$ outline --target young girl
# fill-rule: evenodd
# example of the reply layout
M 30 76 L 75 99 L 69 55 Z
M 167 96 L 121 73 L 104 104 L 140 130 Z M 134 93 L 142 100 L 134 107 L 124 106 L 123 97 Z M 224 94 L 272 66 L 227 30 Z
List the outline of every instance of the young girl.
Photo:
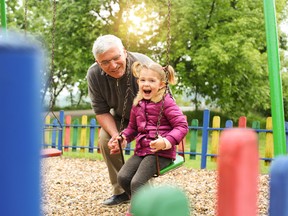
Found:
M 146 184 L 157 172 L 155 152 L 158 153 L 160 169 L 162 169 L 169 165 L 176 157 L 176 147 L 188 132 L 188 124 L 186 119 L 182 112 L 170 94 L 166 94 L 166 89 L 167 81 L 172 84 L 175 84 L 175 76 L 174 69 L 170 66 L 167 67 L 165 72 L 163 67 L 157 63 L 153 63 L 149 65 L 144 65 L 139 62 L 135 62 L 132 67 L 133 75 L 138 78 L 139 91 L 134 100 L 132 109 L 130 114 L 130 118 L 128 126 L 116 140 L 112 140 L 108 143 L 112 154 L 119 152 L 118 140 L 121 140 L 123 148 L 130 142 L 136 139 L 136 143 L 134 155 L 130 157 L 120 170 L 117 176 L 118 182 L 130 197 L 142 186 Z M 159 115 L 161 118 L 159 123 Z M 168 76 L 166 79 L 166 73 Z

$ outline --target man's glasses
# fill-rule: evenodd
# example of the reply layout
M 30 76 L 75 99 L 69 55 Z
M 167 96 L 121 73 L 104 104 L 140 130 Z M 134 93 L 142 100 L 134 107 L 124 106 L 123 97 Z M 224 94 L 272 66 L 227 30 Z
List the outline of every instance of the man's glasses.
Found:
M 115 61 L 114 62 L 119 60 L 121 56 L 121 54 L 118 55 L 109 60 L 105 60 L 101 62 L 100 63 L 101 66 L 107 67 L 110 63 L 111 61 Z

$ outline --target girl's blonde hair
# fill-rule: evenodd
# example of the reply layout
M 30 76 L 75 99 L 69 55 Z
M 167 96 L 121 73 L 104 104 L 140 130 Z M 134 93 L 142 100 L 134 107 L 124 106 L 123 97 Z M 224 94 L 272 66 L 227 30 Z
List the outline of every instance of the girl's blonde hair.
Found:
M 133 63 L 132 67 L 132 71 L 133 75 L 138 79 L 143 68 L 154 71 L 158 73 L 160 77 L 160 81 L 166 82 L 164 83 L 168 84 L 172 84 L 172 85 L 176 84 L 177 80 L 176 77 L 175 72 L 172 66 L 169 65 L 165 67 L 163 67 L 159 64 L 154 62 L 148 65 L 143 64 L 138 61 L 137 61 Z M 166 83 L 167 81 L 169 83 Z M 165 77 L 168 76 L 167 78 Z

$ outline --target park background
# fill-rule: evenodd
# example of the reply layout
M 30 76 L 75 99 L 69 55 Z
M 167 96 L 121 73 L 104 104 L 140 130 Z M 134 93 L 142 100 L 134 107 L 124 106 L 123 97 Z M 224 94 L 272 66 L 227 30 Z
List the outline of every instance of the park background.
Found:
M 214 0 L 196 1 L 184 0 L 174 2 L 169 6 L 166 1 L 104 1 L 87 0 L 81 1 L 41 1 L 33 0 L 25 1 L 13 0 L 6 3 L 8 29 L 24 32 L 37 38 L 46 52 L 46 69 L 42 84 L 42 92 L 47 113 L 62 110 L 66 113 L 70 110 L 80 110 L 83 115 L 88 113 L 90 119 L 94 117 L 87 92 L 86 72 L 94 60 L 91 50 L 93 42 L 101 34 L 115 34 L 121 38 L 127 50 L 144 53 L 163 65 L 170 63 L 176 70 L 178 78 L 178 84 L 172 87 L 173 94 L 176 99 L 178 105 L 182 107 L 189 123 L 194 119 L 198 119 L 202 125 L 203 109 L 210 109 L 214 115 L 221 116 L 221 127 L 224 127 L 225 121 L 231 119 L 237 124 L 239 116 L 247 116 L 247 126 L 251 127 L 253 121 L 260 121 L 260 128 L 265 128 L 267 117 L 271 117 L 271 102 L 263 5 L 263 1 L 220 1 Z M 276 7 L 279 39 L 280 69 L 282 81 L 284 112 L 285 119 L 288 120 L 288 26 L 287 22 L 288 6 L 288 0 L 275 1 Z M 168 36 L 171 36 L 169 45 Z
M 61 92 L 68 91 L 70 105 L 60 109 L 91 109 L 88 101 L 86 101 L 87 91 L 85 76 L 88 67 L 94 61 L 91 54 L 91 47 L 94 39 L 101 34 L 112 33 L 122 37 L 128 50 L 143 52 L 165 65 L 166 61 L 166 49 L 167 31 L 171 30 L 172 39 L 171 49 L 169 53 L 170 63 L 176 68 L 180 80 L 179 84 L 173 91 L 180 106 L 193 106 L 193 113 L 201 118 L 201 110 L 203 106 L 220 113 L 226 117 L 235 119 L 243 115 L 261 119 L 270 116 L 270 96 L 267 66 L 267 57 L 262 2 L 244 1 L 177 1 L 172 4 L 171 22 L 170 29 L 166 23 L 168 7 L 164 1 L 153 2 L 125 1 L 43 1 L 7 1 L 8 21 L 8 28 L 34 35 L 40 40 L 47 51 L 47 76 L 51 70 L 52 80 L 46 92 L 45 87 L 47 83 L 43 78 L 43 95 L 46 95 L 47 110 L 56 110 L 56 102 Z M 48 191 L 58 185 L 60 190 L 51 192 L 56 197 L 44 199 L 44 210 L 52 214 L 66 210 L 70 214 L 79 210 L 83 213 L 81 204 L 82 198 L 90 191 L 94 193 L 90 196 L 92 208 L 88 206 L 87 210 L 95 209 L 95 197 L 97 197 L 96 205 L 101 202 L 103 194 L 107 194 L 106 187 L 99 188 L 100 196 L 95 188 L 95 179 L 100 180 L 99 176 L 84 180 L 85 189 L 88 182 L 94 186 L 84 194 L 79 194 L 79 181 L 71 178 L 72 170 L 81 178 L 91 176 L 91 167 L 95 167 L 96 161 L 79 160 L 83 170 L 83 162 L 92 162 L 86 175 L 71 165 L 74 161 L 58 157 L 60 158 L 50 158 L 52 163 L 44 169 L 47 173 L 62 159 L 72 168 L 67 175 L 63 175 L 64 165 L 62 164 L 54 170 L 59 171 L 49 179 L 51 184 L 45 184 Z M 287 36 L 279 27 L 279 39 L 281 62 L 281 74 L 283 86 L 283 101 L 287 120 L 287 58 L 285 54 L 287 47 Z M 177 176 L 174 171 L 170 179 L 190 177 L 185 182 L 190 186 L 186 188 L 195 197 L 199 197 L 199 186 L 204 186 L 199 182 L 191 182 L 200 178 L 194 175 L 198 171 L 185 170 L 181 167 Z M 277 1 L 277 22 L 281 24 L 285 21 L 287 14 L 287 1 Z M 199 205 L 202 215 L 214 215 L 207 206 L 208 201 L 215 203 L 211 197 L 194 203 Z M 265 188 L 265 200 L 258 203 L 265 205 L 262 215 L 267 215 L 267 175 L 260 175 L 266 179 L 260 186 Z M 136 17 L 142 13 L 146 16 L 143 22 Z M 129 19 L 136 21 L 135 30 L 131 27 L 135 24 L 129 23 Z M 68 195 L 75 187 L 76 195 Z M 126 14 L 128 10 L 134 11 L 131 16 Z M 61 205 L 50 201 L 64 201 Z M 95 175 L 101 168 L 92 171 Z M 63 186 L 67 185 L 70 189 L 64 190 Z M 83 200 L 83 204 L 87 205 L 87 200 Z M 191 173 L 192 177 L 183 173 Z M 215 183 L 215 177 L 211 180 Z M 195 185 L 196 189 L 190 189 Z M 208 175 L 213 174 L 208 171 Z
M 194 0 L 187 0 L 173 1 L 169 9 L 166 1 L 138 1 L 128 0 L 112 1 L 100 0 L 65 1 L 12 0 L 6 1 L 7 19 L 7 26 L 9 30 L 23 31 L 36 37 L 42 44 L 46 51 L 47 57 L 47 75 L 42 84 L 47 110 L 91 109 L 87 92 L 86 74 L 89 67 L 94 61 L 91 50 L 93 42 L 101 34 L 114 34 L 120 37 L 128 50 L 144 53 L 163 65 L 168 61 L 176 70 L 179 80 L 177 85 L 173 87 L 173 93 L 179 106 L 190 107 L 196 111 L 206 108 L 217 111 L 228 118 L 236 120 L 240 116 L 250 116 L 264 118 L 271 116 L 271 103 L 267 59 L 267 52 L 263 6 L 263 2 L 250 0 L 242 1 Z M 288 0 L 283 0 L 275 1 L 277 16 L 279 44 L 284 110 L 285 119 L 288 119 L 288 63 L 287 44 L 288 32 L 287 28 Z M 169 32 L 171 36 L 171 46 L 167 54 L 167 36 Z M 168 14 L 170 14 L 170 24 L 166 23 Z M 48 85 L 46 81 L 50 74 L 51 78 Z

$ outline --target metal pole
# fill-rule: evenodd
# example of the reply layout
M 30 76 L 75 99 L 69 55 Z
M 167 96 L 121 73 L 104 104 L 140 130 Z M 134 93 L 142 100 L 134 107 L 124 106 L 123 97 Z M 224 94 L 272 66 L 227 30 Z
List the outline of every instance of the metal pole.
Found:
M 268 64 L 270 87 L 271 104 L 272 114 L 273 133 L 274 145 L 274 156 L 286 154 L 286 142 L 285 131 L 283 102 L 282 89 L 281 77 L 280 72 L 280 63 L 278 47 L 278 43 L 277 26 L 275 12 L 275 4 L 274 0 L 264 0 L 264 12 L 266 32 L 267 51 L 268 57 Z
M 1 26 L 4 32 L 5 31 L 6 31 L 7 28 L 6 15 L 5 0 L 1 0 Z

